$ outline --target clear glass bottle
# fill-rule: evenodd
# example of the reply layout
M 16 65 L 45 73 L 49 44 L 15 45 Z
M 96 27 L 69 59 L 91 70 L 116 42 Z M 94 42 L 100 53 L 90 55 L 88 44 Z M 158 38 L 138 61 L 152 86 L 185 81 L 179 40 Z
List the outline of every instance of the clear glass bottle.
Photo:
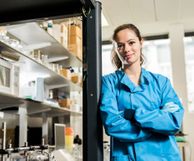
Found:
M 76 135 L 74 139 L 74 145 L 72 153 L 72 155 L 75 159 L 75 161 L 82 161 L 82 141 L 79 137 L 79 135 Z

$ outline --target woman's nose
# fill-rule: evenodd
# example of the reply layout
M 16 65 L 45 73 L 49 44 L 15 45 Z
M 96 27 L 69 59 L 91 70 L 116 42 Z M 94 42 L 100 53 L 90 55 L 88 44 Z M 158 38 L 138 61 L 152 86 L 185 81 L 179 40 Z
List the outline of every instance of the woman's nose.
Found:
M 124 48 L 124 52 L 129 52 L 131 50 L 131 46 L 127 43 L 125 43 Z

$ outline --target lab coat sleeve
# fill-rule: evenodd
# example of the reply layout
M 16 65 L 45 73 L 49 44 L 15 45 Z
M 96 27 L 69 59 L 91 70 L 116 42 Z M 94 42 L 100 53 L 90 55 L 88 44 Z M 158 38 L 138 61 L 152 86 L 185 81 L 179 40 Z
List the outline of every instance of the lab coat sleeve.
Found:
M 111 136 L 121 141 L 132 142 L 136 142 L 144 140 L 150 136 L 151 136 L 151 134 L 148 130 L 144 130 L 131 122 L 130 120 L 126 120 L 124 117 L 124 112 L 118 110 L 117 101 L 116 97 L 113 90 L 111 90 L 112 86 L 108 79 L 102 79 L 101 99 L 100 104 L 100 110 L 102 121 L 104 125 L 107 135 Z
M 184 111 L 182 104 L 181 104 L 179 99 L 171 85 L 169 80 L 167 78 L 163 83 L 162 87 L 162 91 L 161 98 L 162 102 L 160 108 L 155 108 L 155 110 L 147 110 L 144 108 L 138 108 L 135 113 L 134 117 L 137 122 L 141 128 L 145 128 L 150 130 L 156 132 L 168 135 L 172 135 L 174 134 L 180 129 L 182 122 Z

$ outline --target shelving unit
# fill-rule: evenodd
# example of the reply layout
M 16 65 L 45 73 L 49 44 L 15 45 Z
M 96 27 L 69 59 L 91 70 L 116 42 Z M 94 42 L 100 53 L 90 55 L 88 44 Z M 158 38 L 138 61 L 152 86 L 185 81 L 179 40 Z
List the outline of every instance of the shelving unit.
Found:
M 47 32 L 39 26 L 38 22 L 34 22 L 30 23 L 26 23 L 18 25 L 6 26 L 7 35 L 4 40 L 1 36 L 0 45 L 0 52 L 4 54 L 0 56 L 6 56 L 7 52 L 11 58 L 12 56 L 15 60 L 10 62 L 20 67 L 20 74 L 23 78 L 27 72 L 32 74 L 26 76 L 31 78 L 35 82 L 37 78 L 43 79 L 44 83 L 44 87 L 40 87 L 41 89 L 36 90 L 44 90 L 44 97 L 48 98 L 48 94 L 49 90 L 57 90 L 60 92 L 66 93 L 66 95 L 70 96 L 70 92 L 75 91 L 81 92 L 82 88 L 81 83 L 74 83 L 69 79 L 59 73 L 59 68 L 58 70 L 51 68 L 56 64 L 50 62 L 58 63 L 59 60 L 63 68 L 70 66 L 80 68 L 82 67 L 82 61 L 77 57 L 71 53 Z M 79 116 L 82 117 L 82 112 L 73 110 L 69 107 L 60 107 L 56 100 L 53 99 L 41 101 L 33 100 L 34 98 L 30 99 L 26 99 L 21 96 L 14 96 L 14 94 L 5 94 L 2 92 L 0 96 L 4 101 L 0 100 L 0 107 L 2 111 L 11 114 L 19 115 L 20 125 L 24 130 L 19 129 L 22 134 L 20 136 L 20 140 L 26 141 L 27 125 L 27 117 L 36 117 L 43 118 L 44 121 L 46 118 L 63 117 L 75 117 Z M 34 50 L 38 50 L 42 55 L 47 55 L 47 59 L 45 63 L 40 59 L 35 59 L 31 54 Z M 43 124 L 42 129 L 49 125 L 47 125 Z M 46 135 L 44 129 L 44 135 L 48 136 L 48 132 Z M 15 44 L 11 43 L 15 41 Z M 27 78 L 27 84 L 29 81 Z M 21 90 L 25 90 L 22 87 Z M 78 105 L 81 107 L 83 105 Z M 21 145 L 22 141 L 20 141 Z
M 84 149 L 83 156 L 83 161 L 102 161 L 102 141 L 100 132 L 99 121 L 97 114 L 100 84 L 100 73 L 98 64 L 100 51 L 100 20 L 99 22 L 100 14 L 100 3 L 93 0 L 61 0 L 55 1 L 51 0 L 35 1 L 31 0 L 24 4 L 22 0 L 16 0 L 15 3 L 9 3 L 5 0 L 2 0 L 0 11 L 1 16 L 0 21 L 1 24 L 12 24 L 27 22 L 42 19 L 46 20 L 50 17 L 61 17 L 66 18 L 76 16 L 82 16 L 83 20 L 83 30 L 84 34 L 83 37 L 84 57 L 82 62 L 74 56 L 71 57 L 67 59 L 59 54 L 54 61 L 63 60 L 60 62 L 64 62 L 68 65 L 77 66 L 84 64 L 83 73 L 84 78 L 83 87 L 78 84 L 75 84 L 57 74 L 49 69 L 44 67 L 41 63 L 38 63 L 19 50 L 15 50 L 3 43 L 0 44 L 4 47 L 0 49 L 7 49 L 17 56 L 22 57 L 23 60 L 29 61 L 32 65 L 26 66 L 21 61 L 21 65 L 29 71 L 33 71 L 34 70 L 49 74 L 49 77 L 44 79 L 46 83 L 53 87 L 59 88 L 63 87 L 64 91 L 67 92 L 71 89 L 76 90 L 83 90 L 83 113 L 73 111 L 69 111 L 69 109 L 59 109 L 54 106 L 51 106 L 46 103 L 35 102 L 14 96 L 0 93 L 0 101 L 4 100 L 4 107 L 0 106 L 1 109 L 7 107 L 7 108 L 15 105 L 22 106 L 20 115 L 22 115 L 22 109 L 27 111 L 30 116 L 41 117 L 41 115 L 53 117 L 53 113 L 59 116 L 62 114 L 69 115 L 69 114 L 78 116 L 83 115 L 83 145 Z M 38 46 L 36 41 L 32 46 L 26 46 L 26 49 L 37 47 L 43 52 L 46 52 L 52 54 L 57 51 L 57 53 L 63 52 L 67 49 L 62 48 L 62 46 L 57 44 L 55 40 L 50 35 L 46 35 L 47 42 L 42 41 Z M 28 108 L 23 109 L 23 105 L 27 105 Z M 31 23 L 36 28 L 38 24 Z M 42 111 L 41 112 L 37 106 L 41 107 Z M 52 44 L 52 49 L 48 45 Z M 32 36 L 25 35 L 29 38 Z M 53 62 L 53 58 L 49 60 Z M 34 32 L 33 36 L 37 34 Z M 9 101 L 9 104 L 5 104 Z M 47 48 L 43 47 L 47 46 Z
M 28 23 L 30 24 L 17 25 L 13 25 L 15 26 L 8 27 L 8 32 L 19 39 L 21 41 L 26 43 L 24 44 L 29 44 L 23 48 L 27 48 L 31 44 L 29 43 L 38 44 L 48 44 L 50 45 L 43 48 L 42 46 L 40 50 L 41 51 L 47 54 L 51 60 L 55 58 L 55 60 L 64 56 L 68 57 L 68 61 L 63 62 L 67 67 L 71 65 L 74 66 L 81 67 L 82 63 L 78 58 L 73 55 L 58 42 L 45 31 L 39 27 L 37 23 Z M 24 72 L 33 72 L 40 73 L 40 76 L 44 75 L 48 75 L 45 79 L 45 83 L 50 86 L 53 86 L 53 88 L 57 88 L 66 87 L 65 91 L 76 90 L 78 91 L 82 89 L 80 84 L 76 84 L 72 82 L 66 78 L 60 75 L 49 68 L 42 63 L 39 62 L 27 54 L 26 53 L 23 49 L 18 49 L 13 47 L 7 43 L 0 40 L 1 52 L 8 52 L 14 56 L 12 57 L 18 57 L 18 60 L 20 57 L 20 67 L 26 71 Z M 39 45 L 33 45 L 37 47 Z M 35 37 L 32 36 L 35 35 Z

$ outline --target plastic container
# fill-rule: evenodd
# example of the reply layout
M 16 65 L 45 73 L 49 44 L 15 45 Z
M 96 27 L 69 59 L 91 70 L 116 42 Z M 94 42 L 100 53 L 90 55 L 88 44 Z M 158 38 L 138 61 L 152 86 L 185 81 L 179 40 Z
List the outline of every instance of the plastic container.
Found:
M 66 127 L 65 130 L 65 149 L 69 152 L 71 153 L 73 149 L 73 139 L 74 141 L 73 132 L 73 128 L 69 127 Z

